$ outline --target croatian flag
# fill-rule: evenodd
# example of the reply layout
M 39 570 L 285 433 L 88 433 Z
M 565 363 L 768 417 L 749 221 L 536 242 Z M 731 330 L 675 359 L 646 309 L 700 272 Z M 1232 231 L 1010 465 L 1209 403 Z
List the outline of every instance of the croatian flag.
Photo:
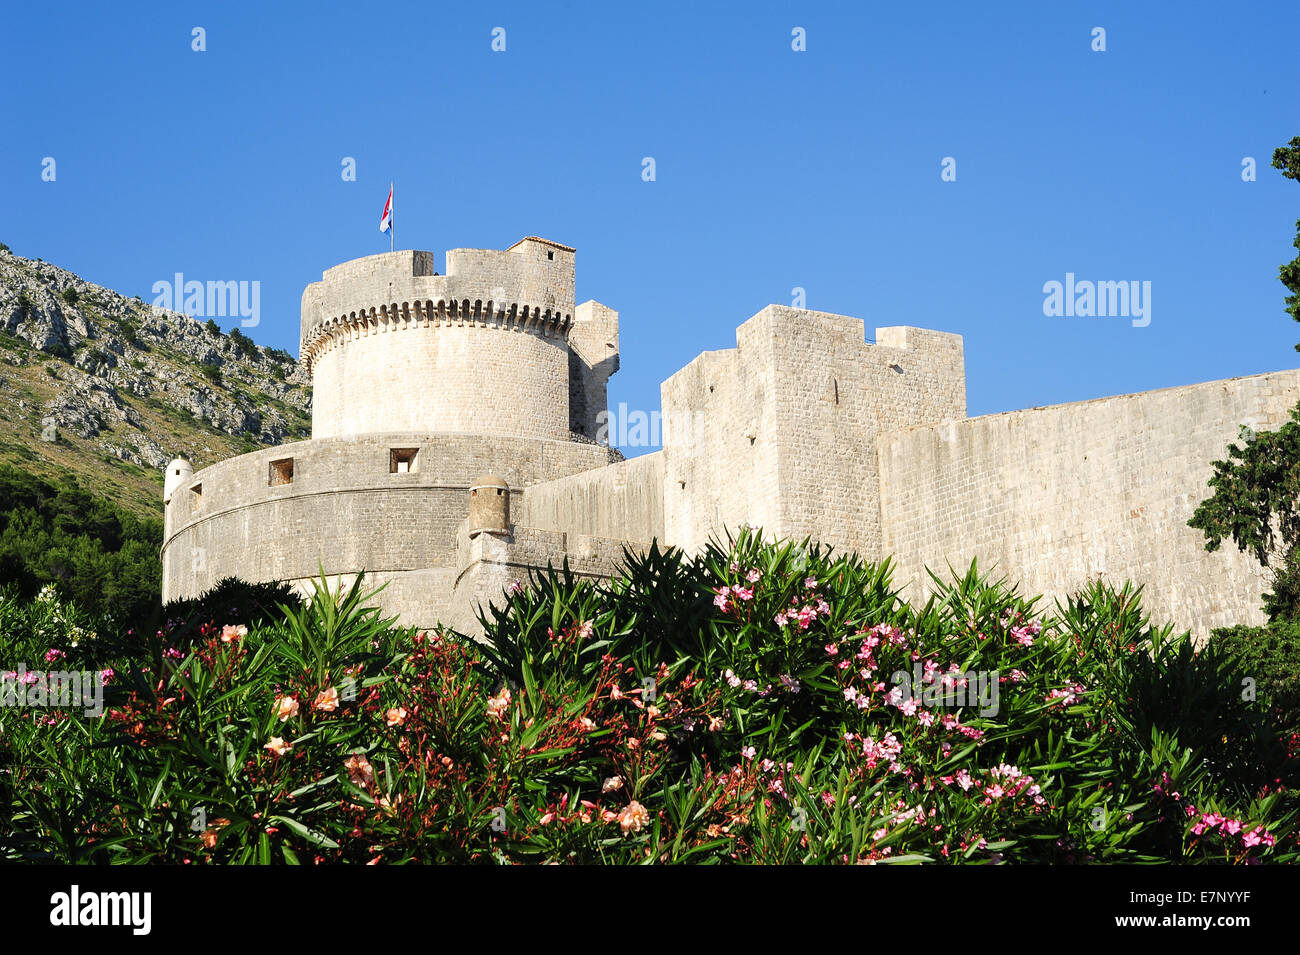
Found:
M 390 182 L 390 191 L 381 216 L 380 227 L 380 232 L 387 232 L 392 228 L 393 220 L 393 187 Z

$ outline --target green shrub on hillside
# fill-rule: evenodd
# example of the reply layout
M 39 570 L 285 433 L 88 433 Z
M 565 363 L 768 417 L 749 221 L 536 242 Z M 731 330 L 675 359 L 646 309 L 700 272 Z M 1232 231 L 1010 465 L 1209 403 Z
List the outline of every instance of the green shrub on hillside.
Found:
M 162 538 L 162 521 L 141 519 L 80 487 L 70 476 L 56 485 L 10 467 L 0 467 L 0 584 L 11 584 L 18 594 L 31 598 L 45 585 L 53 585 L 60 595 L 93 616 L 110 615 L 118 621 L 140 621 L 154 618 L 160 590 L 161 566 L 158 554 Z

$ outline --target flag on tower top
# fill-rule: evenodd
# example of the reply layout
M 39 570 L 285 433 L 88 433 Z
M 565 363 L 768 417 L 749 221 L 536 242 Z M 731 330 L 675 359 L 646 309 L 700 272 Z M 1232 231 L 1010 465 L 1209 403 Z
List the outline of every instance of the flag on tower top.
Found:
M 392 228 L 393 220 L 393 186 L 390 182 L 390 191 L 381 216 L 380 227 L 380 232 L 387 232 Z

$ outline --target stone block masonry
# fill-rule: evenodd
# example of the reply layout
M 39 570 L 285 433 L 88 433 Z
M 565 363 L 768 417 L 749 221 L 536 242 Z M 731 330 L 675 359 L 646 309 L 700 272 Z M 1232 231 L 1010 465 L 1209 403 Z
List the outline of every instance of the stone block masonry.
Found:
M 967 419 L 962 337 L 903 325 L 877 328 L 870 343 L 862 319 L 771 304 L 738 327 L 735 348 L 704 353 L 662 384 L 663 450 L 630 460 L 597 442 L 609 377 L 619 369 L 619 313 L 595 301 L 574 305 L 575 250 L 531 236 L 505 250 L 451 249 L 441 275 L 432 252 L 400 250 L 331 267 L 302 294 L 301 361 L 314 378 L 312 440 L 253 452 L 196 472 L 181 458 L 169 464 L 165 481 L 164 599 L 198 595 L 224 577 L 290 581 L 304 590 L 320 570 L 345 584 L 362 572 L 387 587 L 378 598 L 383 609 L 413 627 L 446 624 L 477 633 L 477 610 L 534 570 L 566 562 L 580 576 L 598 578 L 616 572 L 626 548 L 643 550 L 651 541 L 695 551 L 743 524 L 761 526 L 769 536 L 813 539 L 876 561 L 893 556 L 910 597 L 927 592 L 927 570 L 964 569 L 973 557 L 1030 593 L 1062 598 L 1096 576 L 1145 584 L 1148 611 L 1203 635 L 1218 625 L 1259 622 L 1264 569 L 1230 545 L 1211 555 L 1186 521 L 1208 491 L 1211 468 L 1244 424 L 1261 431 L 1281 425 L 1300 396 L 1300 370 Z M 508 495 L 493 526 L 468 528 L 469 490 L 486 475 Z
M 1300 372 L 1288 371 L 928 425 L 885 435 L 879 445 L 880 493 L 884 552 L 897 558 L 900 578 L 918 598 L 930 589 L 927 567 L 947 577 L 949 564 L 961 571 L 975 557 L 983 567 L 1020 583 L 1022 593 L 1047 595 L 1048 605 L 1096 577 L 1145 584 L 1144 606 L 1156 618 L 1203 635 L 1216 626 L 1263 623 L 1260 596 L 1269 586 L 1260 565 L 1229 542 L 1212 554 L 1204 549 L 1204 534 L 1186 525 L 1196 507 L 1208 494 L 1212 460 L 1223 459 L 1243 424 L 1260 431 L 1277 429 L 1300 398 Z

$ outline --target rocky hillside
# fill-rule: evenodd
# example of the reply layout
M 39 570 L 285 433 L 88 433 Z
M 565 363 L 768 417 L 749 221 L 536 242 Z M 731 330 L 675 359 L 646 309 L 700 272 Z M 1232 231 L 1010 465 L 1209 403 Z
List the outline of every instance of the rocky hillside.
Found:
M 224 335 L 216 325 L 127 298 L 48 263 L 19 257 L 0 245 L 0 461 L 47 477 L 73 471 L 87 488 L 108 496 L 141 515 L 160 517 L 163 470 L 170 459 L 183 453 L 198 468 L 239 453 L 309 435 L 311 393 L 307 378 L 290 353 L 261 347 L 237 331 Z

